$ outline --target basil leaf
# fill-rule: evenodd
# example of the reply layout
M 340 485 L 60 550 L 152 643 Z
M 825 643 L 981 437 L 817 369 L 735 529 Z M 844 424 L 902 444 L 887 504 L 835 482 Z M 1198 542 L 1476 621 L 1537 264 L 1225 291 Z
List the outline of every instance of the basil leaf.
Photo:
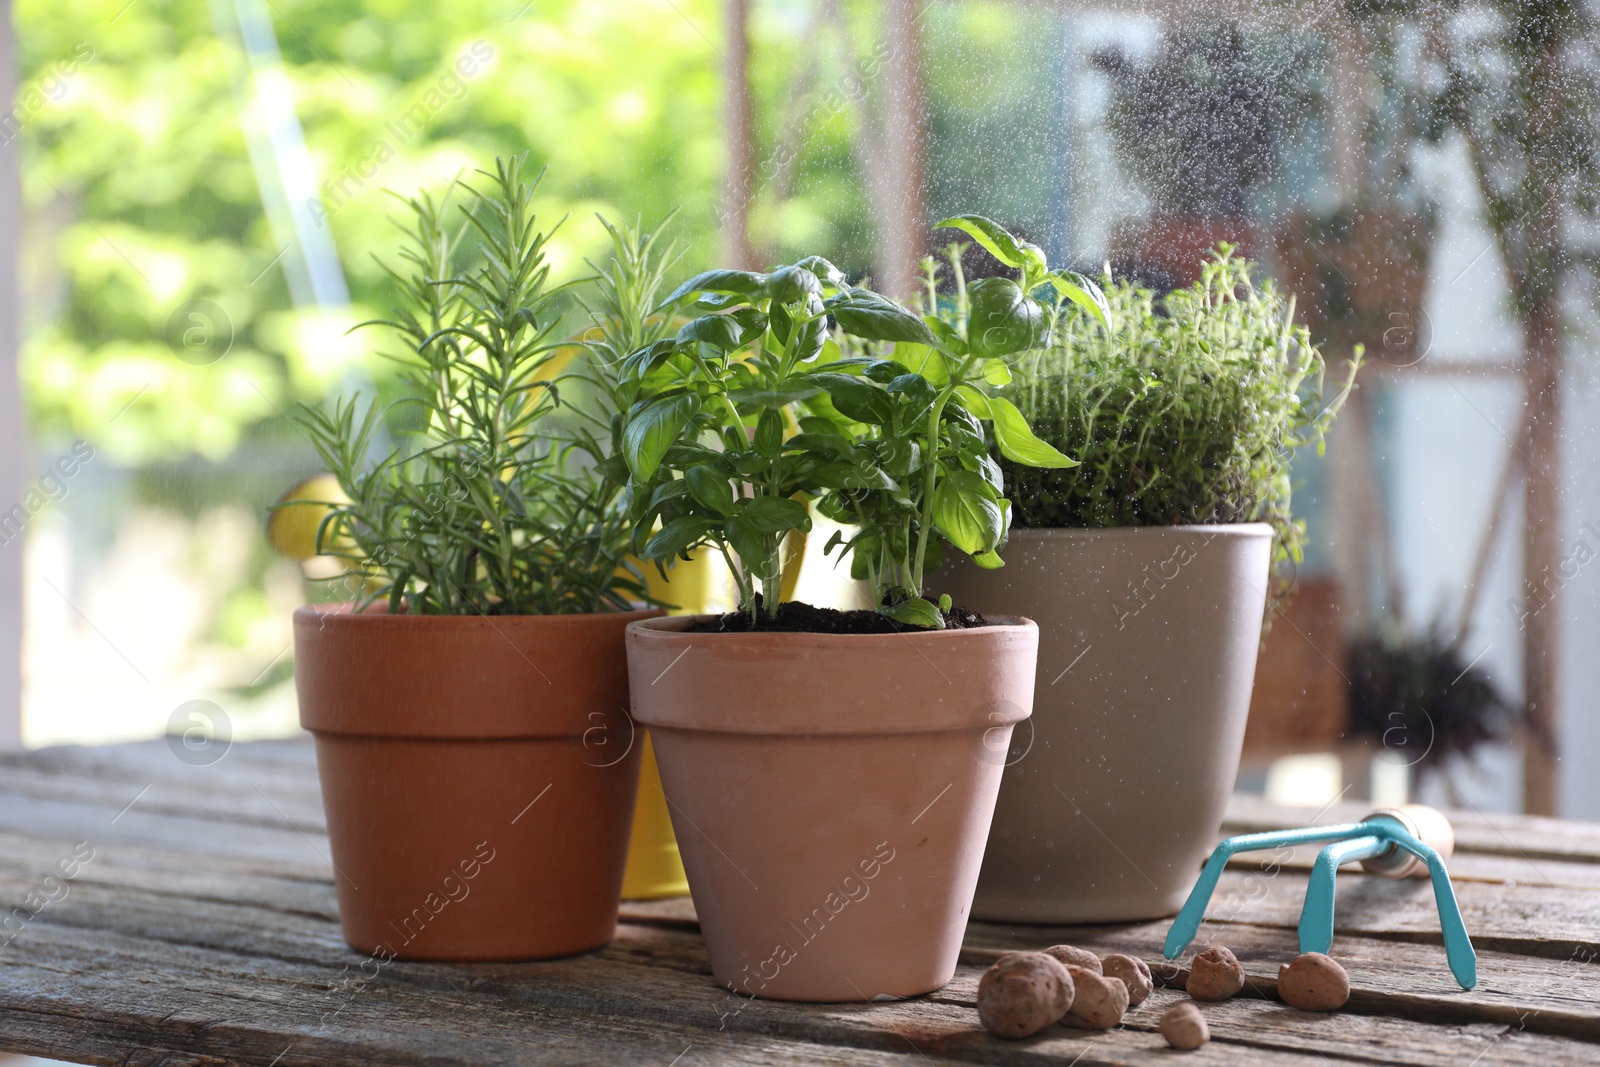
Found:
M 693 395 L 683 394 L 648 404 L 636 415 L 630 419 L 623 435 L 623 454 L 634 480 L 647 483 L 654 477 L 668 449 L 675 443 L 689 421 L 699 409 L 699 399 Z
M 991 357 L 1004 355 L 1040 347 L 1048 341 L 1049 324 L 1043 308 L 1010 279 L 997 277 L 981 278 L 969 285 L 968 337 L 972 352 Z
M 965 356 L 969 350 L 967 342 L 955 331 L 954 327 L 935 317 L 930 316 L 923 318 L 936 338 L 936 350 L 956 356 Z M 896 354 L 900 354 L 899 345 Z
M 936 343 L 934 336 L 923 320 L 908 310 L 880 295 L 863 289 L 852 289 L 828 306 L 827 310 L 843 330 L 866 340 L 904 341 L 932 345 Z
M 1001 387 L 1009 384 L 1012 380 L 1011 370 L 1003 360 L 996 358 L 990 358 L 984 362 L 982 369 L 982 376 L 985 382 L 996 387 Z
M 947 362 L 938 348 L 910 342 L 901 342 L 895 346 L 895 356 L 910 372 L 919 374 L 935 386 L 942 386 L 949 382 L 949 370 Z
M 769 574 L 769 567 L 776 570 L 775 542 L 744 517 L 737 515 L 728 520 L 724 528 L 725 536 L 739 556 L 744 566 L 760 576 Z
M 835 373 L 821 373 L 808 376 L 808 380 L 820 385 L 827 391 L 836 409 L 845 416 L 857 422 L 882 425 L 892 421 L 892 408 L 881 386 L 859 377 Z
M 909 625 L 933 629 L 945 629 L 944 618 L 936 605 L 922 597 L 914 597 L 888 608 L 882 609 L 880 613 L 899 622 Z
M 759 453 L 770 458 L 776 456 L 783 444 L 783 419 L 777 408 L 767 407 L 761 411 L 753 437 L 753 446 Z
M 789 438 L 784 444 L 785 449 L 824 453 L 829 456 L 838 457 L 849 454 L 851 446 L 849 440 L 843 436 L 835 433 L 823 433 L 801 432 Z
M 764 533 L 781 533 L 793 529 L 809 530 L 811 526 L 809 511 L 803 503 L 783 497 L 761 496 L 748 501 L 739 510 L 735 519 L 749 525 L 751 529 Z
M 806 268 L 799 266 L 787 266 L 774 271 L 766 276 L 767 291 L 775 302 L 785 304 L 803 303 L 809 295 L 822 296 L 822 284 L 816 275 Z
M 690 293 L 707 291 L 755 296 L 765 295 L 766 289 L 766 276 L 758 273 L 725 269 L 704 272 L 687 280 L 671 293 L 658 307 L 664 307 L 675 303 Z
M 740 346 L 744 332 L 739 321 L 726 314 L 711 314 L 694 319 L 684 324 L 676 334 L 676 342 L 681 345 L 697 342 L 708 344 L 725 352 L 732 351 Z
M 728 478 L 711 465 L 704 464 L 692 467 L 686 472 L 684 481 L 690 494 L 696 502 L 724 517 L 730 515 L 734 509 L 734 495 Z
M 936 489 L 933 510 L 936 527 L 956 548 L 969 555 L 994 550 L 1004 530 L 1003 515 L 993 490 L 981 476 L 965 470 L 955 470 L 945 475 Z
M 956 396 L 960 401 L 963 408 L 972 415 L 985 420 L 992 418 L 992 399 L 970 385 L 957 385 Z
M 1025 261 L 1025 254 L 1019 242 L 1001 225 L 985 217 L 974 214 L 966 214 L 945 219 L 935 224 L 934 228 L 954 228 L 962 230 L 971 236 L 995 258 L 1008 267 L 1023 268 Z
M 664 524 L 661 530 L 652 537 L 640 553 L 643 558 L 653 560 L 666 560 L 685 555 L 689 549 L 700 543 L 715 524 L 697 516 L 682 516 Z
M 1062 469 L 1075 467 L 1079 464 L 1033 434 L 1025 418 L 1016 406 L 1006 398 L 988 398 L 996 443 L 1002 455 L 1015 462 L 1031 467 Z
M 629 354 L 623 359 L 621 367 L 621 378 L 641 378 L 667 359 L 677 351 L 677 341 L 670 339 L 662 339 Z
M 772 388 L 754 387 L 743 387 L 729 390 L 727 395 L 735 404 L 775 408 L 810 398 L 823 391 L 819 385 L 807 383 L 790 382 L 780 387 Z
M 806 269 L 828 285 L 839 290 L 845 286 L 845 275 L 829 261 L 819 256 L 808 256 L 795 264 L 796 267 Z
M 1046 278 L 1064 297 L 1087 310 L 1107 328 L 1111 329 L 1110 310 L 1102 291 L 1096 283 L 1084 276 L 1068 271 L 1058 271 L 1050 274 Z

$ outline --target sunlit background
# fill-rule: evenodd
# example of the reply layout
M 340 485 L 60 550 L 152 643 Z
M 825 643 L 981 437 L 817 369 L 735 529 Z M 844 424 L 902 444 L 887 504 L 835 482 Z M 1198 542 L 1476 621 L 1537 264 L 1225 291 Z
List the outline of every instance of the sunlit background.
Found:
M 406 195 L 516 151 L 549 168 L 538 201 L 542 218 L 564 221 L 551 248 L 557 275 L 576 277 L 606 243 L 594 213 L 655 221 L 676 207 L 684 273 L 716 263 L 761 265 L 815 252 L 895 290 L 932 242 L 927 222 L 963 210 L 991 215 L 1082 270 L 1132 272 L 1155 286 L 1186 283 L 1216 240 L 1234 241 L 1293 293 L 1333 363 L 1363 341 L 1372 362 L 1325 455 L 1297 458 L 1297 508 L 1311 528 L 1299 591 L 1264 648 L 1241 785 L 1291 802 L 1367 796 L 1600 818 L 1600 782 L 1579 770 L 1599 750 L 1600 581 L 1600 393 L 1595 384 L 1593 174 L 1561 174 L 1565 232 L 1538 252 L 1561 266 L 1561 387 L 1542 392 L 1525 337 L 1533 303 L 1512 299 L 1530 248 L 1523 202 L 1543 186 L 1472 119 L 1528 105 L 1505 5 L 1172 4 L 861 0 L 189 0 L 18 0 L 19 90 L 10 126 L 23 186 L 21 395 L 28 449 L 18 458 L 26 524 L 0 548 L 24 559 L 21 742 L 33 746 L 146 738 L 167 732 L 186 701 L 214 701 L 239 739 L 296 731 L 289 614 L 309 593 L 300 565 L 274 555 L 263 534 L 267 506 L 318 468 L 286 412 L 340 390 L 392 383 L 371 337 L 348 327 L 388 310 L 378 255 L 393 248 L 391 190 Z M 1438 647 L 1520 709 L 1531 677 L 1540 700 L 1530 728 L 1471 747 L 1458 727 L 1401 732 L 1349 717 L 1352 653 L 1376 638 L 1408 648 Z M 1593 35 L 1570 48 L 1558 95 L 1592 167 L 1597 132 Z M 1529 626 L 1550 659 L 1524 662 Z M 1557 419 L 1555 445 L 1528 429 Z

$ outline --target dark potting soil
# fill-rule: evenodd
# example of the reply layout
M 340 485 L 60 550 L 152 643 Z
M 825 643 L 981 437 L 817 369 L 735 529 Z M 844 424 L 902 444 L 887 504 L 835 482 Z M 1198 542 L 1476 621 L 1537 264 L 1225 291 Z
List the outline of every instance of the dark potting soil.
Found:
M 781 603 L 776 613 L 770 613 L 758 605 L 759 623 L 752 628 L 748 614 L 736 612 L 694 622 L 686 628 L 686 632 L 699 633 L 794 632 L 840 634 L 883 634 L 927 631 L 931 628 L 906 624 L 874 611 L 863 609 L 844 611 L 790 601 Z M 943 614 L 946 629 L 962 629 L 990 625 L 982 614 L 954 606 L 951 611 Z

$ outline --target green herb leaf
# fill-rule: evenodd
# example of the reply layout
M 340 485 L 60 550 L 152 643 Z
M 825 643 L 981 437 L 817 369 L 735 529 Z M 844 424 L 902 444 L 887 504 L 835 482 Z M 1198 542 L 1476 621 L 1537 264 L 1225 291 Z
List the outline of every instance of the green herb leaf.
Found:
M 1015 282 L 1001 276 L 977 279 L 968 286 L 969 309 L 968 337 L 972 352 L 989 357 L 1005 355 L 1041 347 L 1049 341 L 1049 324 L 1043 308 Z
M 944 356 L 938 348 L 911 342 L 899 342 L 895 348 L 895 358 L 913 373 L 920 374 L 936 387 L 941 387 L 948 383 L 950 375 L 949 368 Z
M 1003 515 L 993 490 L 981 476 L 969 471 L 956 470 L 948 473 L 940 482 L 935 494 L 933 513 L 935 523 L 940 532 L 958 549 L 969 555 L 992 551 L 998 543 L 1004 530 Z
M 694 319 L 684 324 L 677 333 L 676 340 L 680 346 L 699 342 L 708 344 L 725 352 L 733 351 L 742 345 L 744 332 L 738 320 L 727 314 L 713 314 Z
M 749 500 L 740 507 L 736 519 L 748 525 L 751 529 L 763 533 L 781 533 L 793 529 L 809 530 L 811 526 L 809 511 L 803 503 L 783 497 L 762 496 Z
M 1046 280 L 1064 297 L 1088 311 L 1107 329 L 1111 329 L 1111 313 L 1104 294 L 1098 285 L 1086 277 L 1070 271 L 1057 271 L 1047 275 Z
M 776 456 L 782 446 L 784 423 L 778 407 L 764 407 L 761 412 L 753 438 L 753 447 L 762 455 L 770 458 Z
M 625 378 L 641 378 L 678 351 L 677 342 L 671 339 L 662 339 L 631 353 L 624 358 L 621 369 L 621 376 Z
M 944 620 L 937 606 L 931 602 L 921 597 L 912 597 L 890 607 L 882 609 L 880 613 L 901 623 L 931 629 L 944 629 Z
M 800 266 L 787 266 L 774 271 L 766 276 L 766 289 L 774 301 L 783 304 L 803 303 L 809 295 L 821 298 L 823 289 L 819 278 L 809 270 Z
M 688 491 L 697 502 L 720 515 L 725 516 L 732 514 L 735 502 L 733 492 L 728 478 L 708 463 L 688 468 L 684 480 L 687 484 Z
M 728 391 L 727 395 L 735 404 L 773 408 L 781 407 L 813 397 L 822 391 L 820 386 L 799 381 L 793 381 L 779 387 L 769 388 L 752 386 L 733 389 Z
M 727 520 L 724 529 L 725 536 L 736 552 L 745 568 L 758 576 L 771 573 L 777 569 L 777 560 L 770 558 L 775 555 L 775 546 L 771 538 L 742 516 L 737 515 Z
M 971 385 L 964 384 L 957 387 L 956 396 L 964 408 L 977 418 L 986 420 L 992 418 L 992 399 Z
M 925 315 L 924 320 L 936 338 L 936 350 L 958 357 L 968 355 L 969 347 L 965 339 L 949 324 L 935 317 Z M 897 345 L 897 356 L 901 351 L 901 347 Z
M 996 259 L 1006 266 L 1021 269 L 1025 262 L 1025 255 L 1018 241 L 1001 225 L 985 217 L 974 214 L 966 214 L 945 219 L 936 223 L 934 229 L 953 228 L 962 230 L 972 237 Z
M 1012 402 L 1004 398 L 992 397 L 989 401 L 995 439 L 1001 454 L 1014 462 L 1037 468 L 1068 469 L 1079 465 L 1071 459 L 1049 444 L 1035 436 L 1021 412 Z
M 682 516 L 664 524 L 661 530 L 652 537 L 641 552 L 643 558 L 651 560 L 668 560 L 684 555 L 690 549 L 702 541 L 705 535 L 714 528 L 714 524 L 697 516 Z
M 860 377 L 836 373 L 820 373 L 807 376 L 807 380 L 822 386 L 830 396 L 836 409 L 842 414 L 855 421 L 871 424 L 886 424 L 892 420 L 892 408 L 886 394 L 881 386 Z
M 707 292 L 731 293 L 755 297 L 766 294 L 766 276 L 758 273 L 734 270 L 712 270 L 692 277 L 672 292 L 659 306 L 664 307 L 674 304 L 690 293 Z
M 842 297 L 829 304 L 826 309 L 845 332 L 867 340 L 904 341 L 932 345 L 936 343 L 935 337 L 921 318 L 881 295 L 862 289 L 851 289 Z
M 699 398 L 686 394 L 655 401 L 647 405 L 630 419 L 623 435 L 623 453 L 634 479 L 640 482 L 648 482 L 653 478 L 663 458 L 693 416 L 699 409 Z
M 809 256 L 797 262 L 794 266 L 808 270 L 829 286 L 837 289 L 845 287 L 845 276 L 841 271 L 825 258 L 818 256 Z
M 983 363 L 982 374 L 984 381 L 993 386 L 1000 387 L 1009 384 L 1012 380 L 1012 375 L 1009 367 L 1003 360 L 996 358 L 990 358 Z

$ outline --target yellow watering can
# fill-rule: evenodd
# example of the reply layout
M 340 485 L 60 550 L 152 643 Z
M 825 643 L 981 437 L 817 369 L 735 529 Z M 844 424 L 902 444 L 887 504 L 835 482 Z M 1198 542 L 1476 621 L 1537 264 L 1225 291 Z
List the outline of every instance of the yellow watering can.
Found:
M 624 900 L 644 900 L 685 895 L 690 892 L 675 838 L 650 737 L 645 731 L 642 766 L 622 891 Z M 653 565 L 642 566 L 649 593 L 663 602 L 678 605 L 670 614 L 698 614 L 729 609 L 731 578 L 725 561 L 718 553 L 702 550 L 687 561 L 679 560 L 664 580 Z M 792 599 L 805 549 L 805 533 L 790 530 L 785 546 L 786 563 L 780 588 L 783 599 Z

